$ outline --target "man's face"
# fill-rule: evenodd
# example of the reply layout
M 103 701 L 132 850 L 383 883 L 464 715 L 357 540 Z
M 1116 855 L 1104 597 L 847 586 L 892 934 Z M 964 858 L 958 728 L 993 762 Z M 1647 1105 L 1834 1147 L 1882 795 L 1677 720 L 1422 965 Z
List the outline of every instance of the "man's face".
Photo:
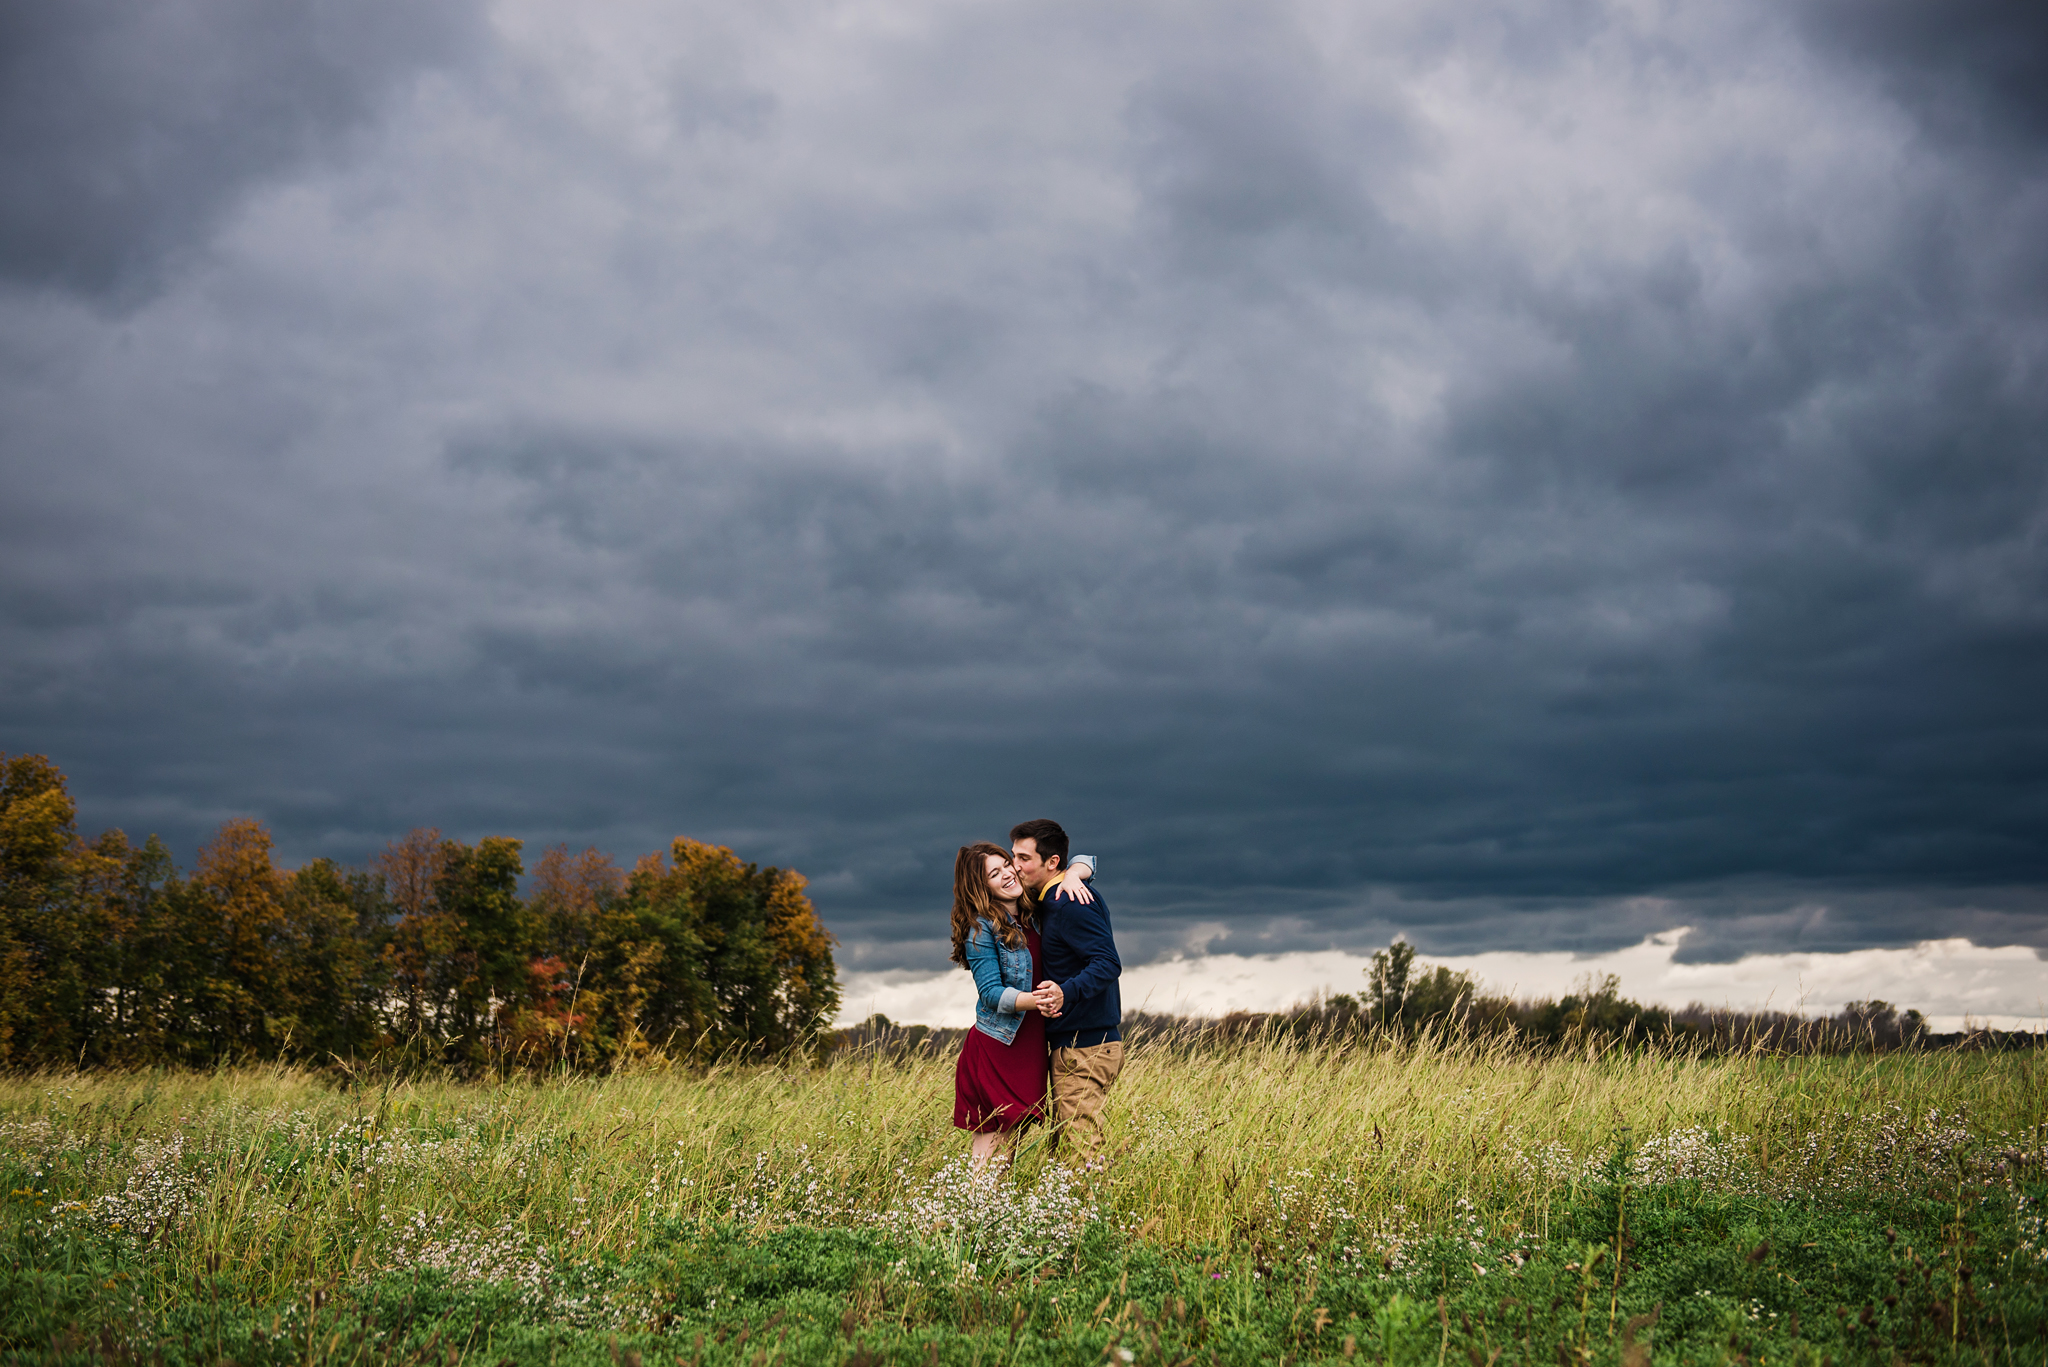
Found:
M 1013 842 L 1013 858 L 1015 867 L 1026 888 L 1034 892 L 1059 876 L 1059 857 L 1055 855 L 1048 860 L 1041 859 L 1037 851 L 1035 838 L 1025 837 Z

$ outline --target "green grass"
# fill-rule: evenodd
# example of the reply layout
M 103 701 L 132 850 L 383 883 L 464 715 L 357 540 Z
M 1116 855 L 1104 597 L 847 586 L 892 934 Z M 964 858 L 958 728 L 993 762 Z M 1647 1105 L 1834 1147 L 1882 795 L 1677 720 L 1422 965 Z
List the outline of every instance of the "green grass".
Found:
M 1034 1139 L 1004 1183 L 978 1188 L 957 1171 L 965 1140 L 950 1128 L 950 1056 L 512 1082 L 344 1082 L 287 1069 L 0 1080 L 0 1354 L 15 1360 L 571 1363 L 909 1363 L 1394 1361 L 1403 1363 L 2048 1361 L 2048 1193 L 2041 1166 L 2048 1079 L 2041 1053 L 1709 1058 L 1590 1052 L 1541 1059 L 1497 1044 L 1290 1048 L 1270 1041 L 1208 1054 L 1137 1049 L 1112 1099 L 1112 1163 L 1072 1184 Z

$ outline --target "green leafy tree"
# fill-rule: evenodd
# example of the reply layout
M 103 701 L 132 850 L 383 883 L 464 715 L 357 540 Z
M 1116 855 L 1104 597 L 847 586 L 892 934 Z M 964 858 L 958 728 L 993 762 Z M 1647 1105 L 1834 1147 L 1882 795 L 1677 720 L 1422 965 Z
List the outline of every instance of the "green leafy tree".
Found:
M 721 1012 L 722 1003 L 712 984 L 712 949 L 700 874 L 703 861 L 690 857 L 693 849 L 708 849 L 679 838 L 668 852 L 643 856 L 629 876 L 618 907 L 629 923 L 631 951 L 616 968 L 618 990 L 631 996 L 635 1035 L 649 1046 L 684 1053 L 715 1050 L 729 1040 Z
M 1415 956 L 1414 947 L 1404 940 L 1396 939 L 1386 949 L 1375 952 L 1366 971 L 1368 980 L 1368 1005 L 1371 1018 L 1381 1026 L 1391 1028 L 1399 1025 L 1407 998 L 1409 973 Z
M 1472 975 L 1438 965 L 1423 972 L 1411 974 L 1402 1011 L 1403 1022 L 1411 1029 L 1448 1024 L 1462 1024 L 1471 1009 L 1477 986 Z
M 1472 975 L 1439 965 L 1432 968 L 1416 963 L 1414 946 L 1399 938 L 1374 955 L 1366 971 L 1368 982 L 1367 1015 L 1383 1028 L 1409 1030 L 1466 1019 L 1475 997 L 1478 985 Z
M 635 918 L 644 957 L 626 976 L 640 996 L 639 1032 L 654 1041 L 708 1053 L 735 1046 L 780 1049 L 808 1043 L 836 1012 L 839 998 L 831 941 L 804 891 L 804 879 L 790 871 L 743 862 L 730 849 L 678 837 L 666 853 L 644 857 L 628 880 L 622 904 Z
M 381 1046 L 386 979 L 380 951 L 390 913 L 377 880 L 322 859 L 288 874 L 274 865 L 270 833 L 252 819 L 230 820 L 204 848 L 190 880 L 165 877 L 160 845 L 124 866 L 130 935 L 142 973 L 128 972 L 120 994 L 133 999 L 139 1036 L 153 1044 L 155 1058 L 207 1062 L 223 1058 L 345 1057 Z
M 174 917 L 177 873 L 163 840 L 153 834 L 139 847 L 131 845 L 121 831 L 108 831 L 95 846 L 105 859 L 119 862 L 118 885 L 109 892 L 111 965 L 106 981 L 107 1028 L 94 1056 L 108 1062 L 136 1065 L 162 1063 L 178 1055 L 184 1022 L 174 985 L 185 980 L 183 966 L 187 947 Z
M 141 919 L 151 914 L 155 889 L 169 863 L 158 840 L 133 851 L 120 831 L 110 831 L 89 845 L 77 837 L 74 806 L 61 773 L 45 756 L 0 756 L 0 1062 L 22 1066 L 61 1066 L 138 1060 L 141 1055 L 129 1021 L 135 1007 L 135 947 Z
M 1879 999 L 1852 1001 L 1830 1022 L 1840 1036 L 1854 1045 L 1866 1045 L 1877 1048 L 1891 1048 L 1914 1044 L 1927 1030 L 1924 1016 L 1917 1010 L 1900 1011 L 1893 1003 Z
M 123 833 L 114 829 L 91 843 L 75 842 L 70 852 L 68 897 L 59 915 L 73 934 L 63 961 L 45 966 L 43 1016 L 47 1042 L 54 1046 L 60 1038 L 63 1061 L 77 1064 L 122 1063 L 140 1054 L 139 1043 L 124 1026 L 123 1017 L 135 1001 L 132 977 L 139 916 L 147 914 L 147 905 L 138 906 L 129 894 L 135 863 L 142 852 L 131 849 Z
M 332 861 L 320 858 L 286 877 L 282 893 L 289 933 L 289 1010 L 294 1053 L 307 1058 L 350 1057 L 372 1053 L 388 1042 L 382 1015 L 388 984 L 382 949 L 389 934 L 392 912 L 379 880 L 365 872 L 344 870 Z
M 89 986 L 80 962 L 86 935 L 77 904 L 75 807 L 58 768 L 42 755 L 0 756 L 0 1061 L 19 1066 L 63 1059 L 74 1046 L 74 1034 Z
M 1526 1024 L 1531 1034 L 1550 1040 L 1572 1040 L 1591 1035 L 1618 1036 L 1647 1039 L 1663 1035 L 1671 1029 L 1670 1012 L 1621 997 L 1619 976 L 1609 974 L 1584 978 L 1574 992 L 1557 1001 L 1539 1003 Z
M 474 846 L 451 840 L 442 847 L 442 867 L 434 886 L 434 902 L 452 929 L 441 977 L 446 991 L 445 1044 L 451 1060 L 473 1068 L 483 1066 L 500 1053 L 499 1029 L 501 1018 L 508 1025 L 528 994 L 531 945 L 524 908 L 517 891 L 523 869 L 520 840 L 488 836 Z
M 191 970 L 187 1047 L 209 1058 L 248 1056 L 274 1058 L 284 1051 L 298 1023 L 292 991 L 292 939 L 282 877 L 272 861 L 272 838 L 255 820 L 244 818 L 227 821 L 213 839 L 202 847 L 192 876 L 177 892 Z

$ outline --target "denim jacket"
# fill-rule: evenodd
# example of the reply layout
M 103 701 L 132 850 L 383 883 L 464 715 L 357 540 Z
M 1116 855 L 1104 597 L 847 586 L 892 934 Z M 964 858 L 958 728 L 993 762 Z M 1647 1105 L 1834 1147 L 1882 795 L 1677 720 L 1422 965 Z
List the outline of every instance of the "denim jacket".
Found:
M 984 1033 L 1006 1045 L 1013 1042 L 1023 1022 L 1024 1013 L 1015 1009 L 1017 997 L 1035 986 L 1032 976 L 1032 957 L 1027 944 L 1013 950 L 1002 944 L 987 921 L 977 921 L 963 945 L 968 967 L 973 976 L 977 990 L 976 1026 Z

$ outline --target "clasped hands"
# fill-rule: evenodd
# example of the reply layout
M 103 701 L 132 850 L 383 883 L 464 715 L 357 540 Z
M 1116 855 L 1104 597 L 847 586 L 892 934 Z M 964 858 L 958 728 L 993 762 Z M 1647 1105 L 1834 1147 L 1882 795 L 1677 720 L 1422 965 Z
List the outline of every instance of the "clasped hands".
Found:
M 1064 1005 L 1064 991 L 1058 983 L 1048 980 L 1040 983 L 1033 992 L 1020 994 L 1016 1005 L 1023 1010 L 1038 1010 L 1044 1017 L 1052 1018 L 1060 1015 Z

